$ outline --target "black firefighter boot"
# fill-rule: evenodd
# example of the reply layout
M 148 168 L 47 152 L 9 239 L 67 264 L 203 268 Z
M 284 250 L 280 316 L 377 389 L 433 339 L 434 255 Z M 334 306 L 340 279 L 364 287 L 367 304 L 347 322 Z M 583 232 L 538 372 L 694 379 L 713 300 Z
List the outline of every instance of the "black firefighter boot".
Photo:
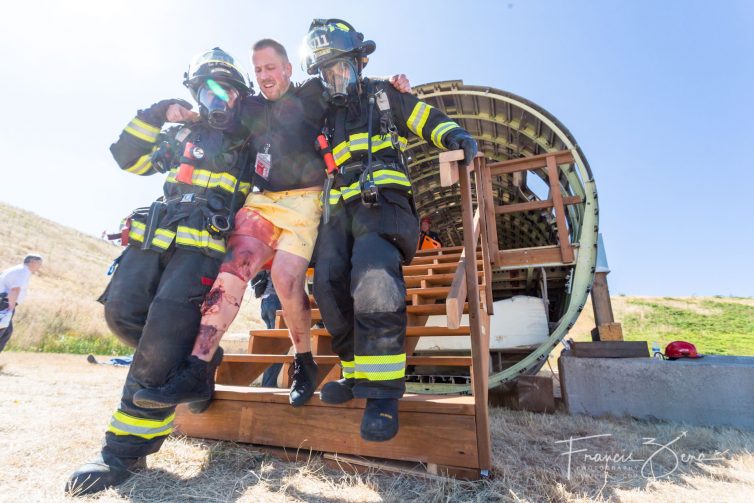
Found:
M 329 404 L 340 404 L 354 399 L 353 389 L 356 380 L 352 378 L 343 378 L 338 380 L 326 383 L 322 388 L 320 392 L 320 400 Z
M 318 367 L 314 360 L 311 351 L 304 353 L 297 353 L 294 358 L 293 366 L 294 365 L 292 382 L 289 397 L 289 401 L 292 406 L 296 407 L 304 405 L 311 397 L 315 391 L 318 371 Z
M 133 473 L 146 468 L 146 457 L 132 458 L 122 458 L 103 452 L 96 459 L 79 467 L 71 476 L 66 484 L 65 490 L 69 495 L 76 496 L 95 493 L 120 484 L 129 479 Z
M 376 399 L 368 398 L 364 412 L 360 429 L 361 436 L 364 440 L 376 442 L 386 441 L 392 439 L 397 433 L 399 428 L 398 415 L 398 399 Z
M 190 410 L 195 413 L 202 413 L 209 405 L 214 391 L 215 379 L 215 372 L 222 360 L 223 354 L 222 348 L 218 347 L 211 361 L 206 362 L 192 355 L 187 359 L 185 364 L 163 386 L 156 388 L 146 388 L 138 390 L 133 397 L 133 403 L 140 407 L 152 409 L 165 408 L 175 406 L 181 403 L 191 403 Z

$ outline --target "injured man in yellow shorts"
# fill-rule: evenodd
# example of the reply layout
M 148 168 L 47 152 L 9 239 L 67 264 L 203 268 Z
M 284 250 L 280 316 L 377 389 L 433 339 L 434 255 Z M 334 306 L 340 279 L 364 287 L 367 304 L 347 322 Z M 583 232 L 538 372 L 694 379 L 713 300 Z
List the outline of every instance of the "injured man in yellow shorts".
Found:
M 200 412 L 208 406 L 214 387 L 214 371 L 222 359 L 222 350 L 219 346 L 220 341 L 237 314 L 249 281 L 263 267 L 270 263 L 270 273 L 282 306 L 285 320 L 295 350 L 293 379 L 289 397 L 292 406 L 300 406 L 310 399 L 316 387 L 317 366 L 312 357 L 310 336 L 311 314 L 309 299 L 304 290 L 306 272 L 312 256 L 322 209 L 320 188 L 307 188 L 277 192 L 253 192 L 249 194 L 243 207 L 236 213 L 233 231 L 228 240 L 227 252 L 216 280 L 204 300 L 199 331 L 192 353 L 184 365 L 162 387 L 141 389 L 134 396 L 134 403 L 144 408 L 163 408 L 189 402 L 193 412 Z

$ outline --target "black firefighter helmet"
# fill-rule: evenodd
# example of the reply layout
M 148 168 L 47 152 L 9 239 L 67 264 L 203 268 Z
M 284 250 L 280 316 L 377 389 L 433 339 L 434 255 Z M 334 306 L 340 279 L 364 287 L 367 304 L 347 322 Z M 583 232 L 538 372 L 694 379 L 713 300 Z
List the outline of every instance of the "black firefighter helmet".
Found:
M 235 114 L 235 104 L 251 91 L 244 75 L 236 64 L 234 58 L 217 46 L 196 56 L 191 63 L 188 70 L 184 75 L 184 84 L 190 91 L 193 97 L 199 105 L 200 113 L 207 119 L 211 126 L 221 129 L 229 127 Z
M 376 44 L 370 40 L 365 41 L 362 33 L 356 31 L 348 22 L 338 19 L 315 19 L 311 24 L 304 42 L 305 46 L 305 52 L 302 61 L 302 67 L 308 74 L 313 75 L 319 74 L 321 80 L 331 101 L 337 104 L 345 104 L 346 96 L 355 90 L 362 71 L 368 60 L 367 56 L 376 50 Z
M 364 35 L 356 30 L 348 22 L 338 19 L 314 19 L 311 24 L 305 40 L 306 52 L 302 61 L 302 65 L 309 75 L 317 74 L 320 66 L 335 59 L 349 56 L 361 59 L 374 52 L 377 44 L 370 40 L 364 41 Z

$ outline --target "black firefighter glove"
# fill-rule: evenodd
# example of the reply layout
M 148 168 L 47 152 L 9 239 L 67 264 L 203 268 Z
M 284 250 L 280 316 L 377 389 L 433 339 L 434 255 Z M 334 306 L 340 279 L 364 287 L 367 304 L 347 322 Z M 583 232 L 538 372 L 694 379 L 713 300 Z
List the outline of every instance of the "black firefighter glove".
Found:
M 471 164 L 478 151 L 477 143 L 469 133 L 460 127 L 454 129 L 447 133 L 445 140 L 446 146 L 449 150 L 455 150 L 462 149 L 464 152 L 464 157 L 463 161 L 465 166 Z
M 161 127 L 166 121 L 166 117 L 167 109 L 173 104 L 178 104 L 189 110 L 193 108 L 192 104 L 184 100 L 178 99 L 168 99 L 157 102 L 148 108 L 137 112 L 137 117 L 142 120 L 156 127 Z

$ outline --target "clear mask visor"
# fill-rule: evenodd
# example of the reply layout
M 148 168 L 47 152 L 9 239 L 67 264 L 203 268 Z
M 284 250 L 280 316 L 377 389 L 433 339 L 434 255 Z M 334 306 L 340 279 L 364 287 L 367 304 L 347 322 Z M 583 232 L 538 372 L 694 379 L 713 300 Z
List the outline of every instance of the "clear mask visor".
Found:
M 208 79 L 200 88 L 197 96 L 200 107 L 205 109 L 207 113 L 207 118 L 210 126 L 222 129 L 230 124 L 233 114 L 233 108 L 239 97 L 239 93 L 234 87 L 222 84 L 212 79 Z
M 349 92 L 355 92 L 358 74 L 354 60 L 349 58 L 345 59 L 338 59 L 328 64 L 324 65 L 320 68 L 320 78 L 332 102 L 345 104 Z

